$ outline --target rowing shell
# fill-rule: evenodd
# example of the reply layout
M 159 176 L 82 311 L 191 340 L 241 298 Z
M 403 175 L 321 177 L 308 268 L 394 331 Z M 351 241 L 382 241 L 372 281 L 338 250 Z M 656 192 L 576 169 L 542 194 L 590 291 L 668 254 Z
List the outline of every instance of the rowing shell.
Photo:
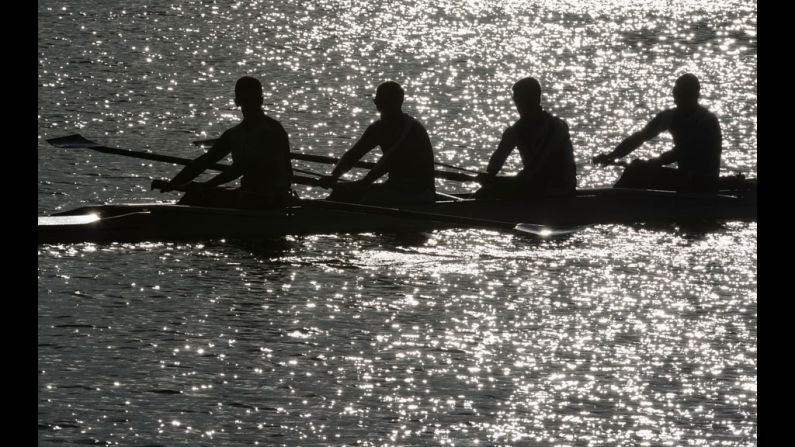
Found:
M 344 233 L 383 233 L 421 231 L 457 227 L 489 228 L 497 230 L 513 230 L 518 223 L 524 223 L 528 229 L 550 227 L 561 228 L 564 233 L 577 226 L 595 224 L 671 223 L 701 221 L 755 221 L 757 217 L 756 193 L 740 197 L 711 194 L 691 194 L 660 191 L 616 189 L 580 190 L 574 197 L 517 201 L 483 201 L 467 199 L 450 200 L 401 208 L 376 207 L 317 200 L 307 200 L 283 210 L 248 210 L 202 207 L 167 204 L 126 204 L 91 206 L 39 218 L 38 233 L 39 243 L 205 240 L 218 239 L 256 240 L 290 235 Z

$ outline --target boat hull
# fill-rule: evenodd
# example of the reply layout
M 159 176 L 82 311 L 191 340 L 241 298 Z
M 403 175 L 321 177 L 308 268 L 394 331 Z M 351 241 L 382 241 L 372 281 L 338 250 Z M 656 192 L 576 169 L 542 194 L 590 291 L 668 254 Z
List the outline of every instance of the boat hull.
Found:
M 432 221 L 428 219 L 404 218 L 341 210 L 297 207 L 284 211 L 257 211 L 161 204 L 124 204 L 81 208 L 70 212 L 72 217 L 97 216 L 93 218 L 72 222 L 63 220 L 64 215 L 39 217 L 38 238 L 40 244 L 80 242 L 190 241 L 195 240 L 230 239 L 250 240 L 276 238 L 287 235 L 303 235 L 308 234 L 419 231 L 428 229 L 441 228 L 451 225 Z
M 361 207 L 324 201 L 307 201 L 286 210 L 245 210 L 201 207 L 167 204 L 130 204 L 84 207 L 53 216 L 40 217 L 38 229 L 39 243 L 158 241 L 233 239 L 249 240 L 274 238 L 289 235 L 373 232 L 377 233 L 422 231 L 454 227 L 479 227 L 507 230 L 519 223 L 554 225 L 621 224 L 647 223 L 658 224 L 701 221 L 756 221 L 756 195 L 741 197 L 640 190 L 600 189 L 579 191 L 574 197 L 516 201 L 482 201 L 459 199 L 401 208 Z
M 499 216 L 500 220 L 556 225 L 621 224 L 646 223 L 657 223 L 661 224 L 700 221 L 755 221 L 757 215 L 756 196 L 755 191 L 742 197 L 714 194 L 681 193 L 664 191 L 610 188 L 605 189 L 580 190 L 576 196 L 564 198 L 555 198 L 521 201 L 474 201 L 437 203 L 431 208 L 441 213 L 449 212 L 464 215 L 480 215 Z

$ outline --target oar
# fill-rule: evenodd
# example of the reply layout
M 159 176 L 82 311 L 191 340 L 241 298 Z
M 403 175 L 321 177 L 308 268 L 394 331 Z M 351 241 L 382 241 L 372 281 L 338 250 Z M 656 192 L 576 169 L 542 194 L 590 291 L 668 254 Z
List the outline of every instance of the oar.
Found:
M 614 161 L 612 161 L 608 163 L 605 163 L 602 165 L 609 166 L 628 167 L 631 163 L 626 161 L 612 160 Z
M 436 162 L 433 164 L 440 166 L 463 171 L 464 172 L 468 172 L 477 175 L 481 174 L 485 174 L 484 172 L 466 168 L 464 168 L 440 162 Z
M 192 142 L 193 145 L 200 146 L 210 146 L 216 143 L 219 139 L 220 138 L 211 138 L 213 139 L 197 140 Z
M 304 200 L 298 199 L 292 204 L 304 207 L 340 210 L 361 213 L 382 215 L 439 222 L 460 224 L 465 226 L 514 231 L 518 233 L 544 238 L 552 238 L 571 234 L 585 227 L 582 226 L 551 226 L 523 223 L 516 223 L 487 219 L 476 218 L 401 208 L 325 200 Z M 153 180 L 151 185 L 152 189 L 161 189 L 169 184 L 167 180 Z M 178 191 L 186 191 L 190 189 L 182 185 L 170 187 Z
M 78 134 L 52 139 L 48 139 L 47 142 L 56 147 L 65 148 L 81 148 L 93 150 L 99 152 L 149 160 L 166 162 L 175 164 L 186 165 L 194 160 L 189 159 L 141 151 L 135 151 L 104 146 L 100 144 L 87 139 Z M 293 183 L 311 186 L 321 186 L 318 179 L 297 175 L 293 175 L 291 181 Z M 209 166 L 209 169 L 224 172 L 232 167 L 225 164 L 215 163 Z M 297 171 L 316 175 L 320 175 L 309 171 L 297 170 Z
M 291 152 L 291 158 L 297 160 L 314 162 L 331 164 L 335 164 L 339 162 L 339 158 L 334 157 L 310 154 L 306 154 L 295 152 Z M 436 178 L 465 182 L 478 182 L 478 178 L 475 176 L 454 172 L 436 170 L 434 174 Z M 372 162 L 358 161 L 353 166 L 359 168 L 371 169 L 377 165 Z M 207 140 L 198 140 L 193 142 L 194 145 L 201 146 L 212 144 L 219 139 L 209 139 Z M 434 164 L 477 173 L 477 171 L 473 171 L 437 162 Z
M 570 234 L 580 230 L 584 226 L 561 226 L 557 227 L 525 223 L 518 223 L 429 212 L 402 208 L 398 208 L 322 200 L 300 201 L 300 206 L 320 208 L 326 208 L 399 217 L 420 219 L 440 222 L 460 224 L 465 226 L 514 231 L 518 233 L 544 238 L 558 237 Z

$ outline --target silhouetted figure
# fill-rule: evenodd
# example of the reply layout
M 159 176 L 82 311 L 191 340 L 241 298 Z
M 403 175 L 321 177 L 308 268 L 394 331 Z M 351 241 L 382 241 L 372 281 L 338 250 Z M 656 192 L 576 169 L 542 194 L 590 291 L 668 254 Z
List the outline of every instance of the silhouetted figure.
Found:
M 641 130 L 624 139 L 613 151 L 594 157 L 594 162 L 604 164 L 612 163 L 616 159 L 627 155 L 647 141 L 655 137 L 664 131 L 669 131 L 673 137 L 674 148 L 653 159 L 643 162 L 636 160 L 628 168 L 615 187 L 641 187 L 680 190 L 712 190 L 716 188 L 719 173 L 722 138 L 720 125 L 716 116 L 698 103 L 700 85 L 697 77 L 689 73 L 681 76 L 676 80 L 672 93 L 677 107 L 660 112 Z M 678 165 L 678 170 L 660 168 L 675 161 Z
M 330 175 L 321 178 L 321 183 L 328 186 L 333 186 L 334 190 L 328 198 L 332 200 L 381 204 L 400 202 L 433 202 L 435 195 L 434 170 L 434 158 L 431 144 L 426 130 L 422 124 L 412 117 L 402 112 L 404 90 L 397 82 L 387 81 L 377 87 L 374 103 L 380 114 L 380 119 L 371 124 L 357 142 L 341 158 Z M 372 170 L 363 178 L 354 182 L 336 183 L 342 174 L 350 170 L 356 162 L 376 146 L 380 146 L 383 154 Z M 378 178 L 388 173 L 388 178 L 384 183 L 373 184 Z
M 542 109 L 540 104 L 541 90 L 539 82 L 530 76 L 517 82 L 513 87 L 513 100 L 520 116 L 519 120 L 503 132 L 498 148 L 491 157 L 487 169 L 487 174 L 479 176 L 483 187 L 476 192 L 475 197 L 479 199 L 515 199 L 552 196 L 562 196 L 574 194 L 576 186 L 576 169 L 568 125 L 561 119 Z M 524 168 L 514 177 L 496 177 L 509 155 L 518 147 Z
M 189 164 L 168 183 L 172 186 L 189 186 L 190 190 L 178 203 L 182 204 L 221 207 L 254 208 L 284 206 L 289 201 L 292 172 L 288 135 L 279 122 L 265 115 L 262 108 L 263 102 L 262 86 L 256 78 L 245 76 L 237 81 L 235 87 L 235 104 L 241 108 L 243 119 L 240 123 L 224 132 L 210 150 Z M 211 165 L 232 153 L 232 168 L 205 182 L 190 182 Z M 241 177 L 240 187 L 236 189 L 219 188 L 218 186 Z

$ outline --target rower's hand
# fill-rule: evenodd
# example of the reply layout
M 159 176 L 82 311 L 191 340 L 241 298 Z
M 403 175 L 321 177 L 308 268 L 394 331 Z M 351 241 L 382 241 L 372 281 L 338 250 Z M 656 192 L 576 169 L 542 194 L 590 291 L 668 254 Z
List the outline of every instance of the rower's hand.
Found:
M 180 190 L 186 192 L 192 192 L 207 189 L 209 188 L 205 182 L 195 182 L 191 181 L 179 186 Z
M 361 190 L 367 187 L 369 183 L 365 182 L 361 179 L 359 180 L 341 183 L 338 183 L 333 186 L 334 191 L 340 191 L 351 192 Z
M 602 165 L 606 165 L 613 164 L 614 163 L 616 159 L 609 154 L 608 153 L 604 153 L 593 157 L 592 162 L 598 164 Z
M 661 166 L 659 160 L 655 159 L 644 160 L 638 159 L 634 159 L 627 165 L 630 167 L 644 168 L 653 167 L 657 167 Z
M 151 184 L 151 189 L 158 189 L 162 192 L 166 192 L 175 190 L 182 191 L 192 191 L 206 188 L 205 184 L 201 182 L 189 182 L 182 184 L 175 184 L 171 181 L 157 180 L 153 180 Z
M 156 180 L 152 180 L 150 187 L 151 190 L 159 189 L 161 193 L 171 191 L 174 185 L 169 181 L 158 179 L 154 179 Z
M 482 185 L 484 185 L 490 183 L 494 180 L 495 176 L 494 174 L 488 173 L 478 173 L 477 176 L 477 181 Z
M 643 161 L 637 160 L 635 161 L 639 161 L 644 165 L 650 167 L 659 167 L 663 166 L 663 165 L 662 161 L 658 158 L 654 158 L 647 160 Z
M 369 183 L 361 180 L 339 183 L 335 184 L 333 187 L 331 196 L 340 197 L 354 197 L 364 193 L 364 190 L 368 187 Z
M 326 176 L 324 175 L 319 178 L 318 182 L 319 186 L 326 188 L 330 188 L 335 187 L 335 186 L 337 182 L 337 178 L 333 176 Z

